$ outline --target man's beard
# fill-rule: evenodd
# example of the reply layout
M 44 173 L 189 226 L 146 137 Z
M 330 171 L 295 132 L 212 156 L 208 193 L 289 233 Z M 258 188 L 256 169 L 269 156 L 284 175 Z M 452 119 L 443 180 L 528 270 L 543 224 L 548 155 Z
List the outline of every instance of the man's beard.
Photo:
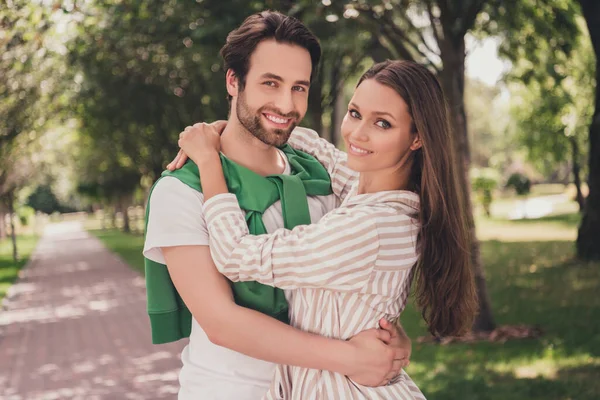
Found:
M 280 147 L 286 144 L 300 117 L 297 112 L 293 112 L 284 114 L 272 107 L 264 106 L 255 111 L 250 108 L 246 102 L 243 90 L 237 98 L 236 107 L 236 113 L 239 121 L 243 127 L 255 137 L 267 145 Z M 266 112 L 270 112 L 285 118 L 292 118 L 291 125 L 286 129 L 268 129 L 264 127 L 261 121 L 261 115 Z

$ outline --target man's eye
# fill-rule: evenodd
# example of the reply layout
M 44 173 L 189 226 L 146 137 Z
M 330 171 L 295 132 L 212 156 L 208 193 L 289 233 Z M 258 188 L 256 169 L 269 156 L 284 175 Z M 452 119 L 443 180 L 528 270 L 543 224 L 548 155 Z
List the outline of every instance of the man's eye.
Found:
M 272 87 L 275 87 L 276 85 L 277 84 L 273 81 L 268 81 L 264 82 L 264 85 Z
M 295 86 L 294 85 L 293 90 L 300 92 L 306 92 L 306 88 L 305 88 L 301 86 Z

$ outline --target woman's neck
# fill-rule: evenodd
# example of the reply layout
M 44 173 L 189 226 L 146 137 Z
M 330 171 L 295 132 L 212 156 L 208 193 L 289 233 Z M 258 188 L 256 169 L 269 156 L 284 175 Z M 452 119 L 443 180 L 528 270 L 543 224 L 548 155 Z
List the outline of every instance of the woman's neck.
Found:
M 357 194 L 363 194 L 397 190 L 409 190 L 410 168 L 396 168 L 392 170 L 362 172 L 359 176 L 358 190 Z

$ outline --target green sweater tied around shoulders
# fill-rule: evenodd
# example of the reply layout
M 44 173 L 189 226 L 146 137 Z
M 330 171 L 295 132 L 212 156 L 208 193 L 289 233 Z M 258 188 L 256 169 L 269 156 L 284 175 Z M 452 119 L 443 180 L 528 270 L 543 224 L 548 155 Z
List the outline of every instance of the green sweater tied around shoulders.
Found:
M 281 200 L 284 227 L 288 229 L 311 223 L 307 196 L 324 196 L 332 194 L 330 178 L 325 168 L 312 156 L 286 145 L 281 148 L 288 159 L 291 169 L 291 175 L 271 175 L 263 177 L 221 155 L 221 163 L 229 191 L 235 194 L 242 209 L 246 211 L 246 220 L 250 233 L 256 235 L 268 233 L 261 219 L 264 211 L 277 201 Z M 190 336 L 192 316 L 173 284 L 168 272 L 166 265 L 145 258 L 145 274 L 147 293 L 147 311 L 150 318 L 153 344 L 172 342 Z M 236 282 L 231 284 L 235 302 L 239 305 L 256 310 L 288 324 L 288 305 L 282 290 L 264 285 L 257 282 Z M 201 181 L 197 165 L 189 160 L 182 168 L 174 171 L 164 171 L 158 181 L 166 176 L 177 178 L 192 189 L 202 192 Z M 146 211 L 146 229 L 150 210 L 149 201 Z M 150 197 L 156 184 L 150 190 Z

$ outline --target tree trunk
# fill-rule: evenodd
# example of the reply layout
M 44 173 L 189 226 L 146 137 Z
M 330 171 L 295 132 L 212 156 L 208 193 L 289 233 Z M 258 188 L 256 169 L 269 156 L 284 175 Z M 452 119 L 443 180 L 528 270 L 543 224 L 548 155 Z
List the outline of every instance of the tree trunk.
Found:
M 341 128 L 341 124 L 347 108 L 347 104 L 344 100 L 344 90 L 343 92 L 344 84 L 340 78 L 341 73 L 340 69 L 341 67 L 339 63 L 332 66 L 330 77 L 330 100 L 329 109 L 331 110 L 330 127 L 330 142 L 337 146 L 339 143 Z
M 579 228 L 577 242 L 577 254 L 579 258 L 587 260 L 600 260 L 600 206 L 600 58 L 600 3 L 596 0 L 579 0 L 587 25 L 596 57 L 596 77 L 595 100 L 595 109 L 589 132 L 589 173 L 588 178 L 589 194 L 586 200 L 581 224 Z
M 467 123 L 464 102 L 465 58 L 465 44 L 463 36 L 452 39 L 451 32 L 447 32 L 444 39 L 440 41 L 441 56 L 443 64 L 443 70 L 440 75 L 440 80 L 450 108 L 450 121 L 453 134 L 455 150 L 457 155 L 456 166 L 460 187 L 463 188 L 463 199 L 467 216 L 467 221 L 471 237 L 471 261 L 476 283 L 479 305 L 479 312 L 474 322 L 473 331 L 480 332 L 491 332 L 495 327 L 481 259 L 479 242 L 477 240 L 470 193 L 471 186 L 469 177 L 470 157 L 469 141 L 467 131 Z
M 585 201 L 581 188 L 580 169 L 579 159 L 580 153 L 578 144 L 575 136 L 571 136 L 570 139 L 572 150 L 572 168 L 573 178 L 574 184 L 576 188 L 576 199 L 579 206 L 579 211 L 583 213 Z
M 13 259 L 16 263 L 19 258 L 18 249 L 17 245 L 16 232 L 14 220 L 14 192 L 8 192 L 8 209 L 11 231 L 11 236 L 13 251 Z
M 1 201 L 0 204 L 0 240 L 5 239 L 7 235 L 6 224 L 5 220 L 6 214 L 4 206 Z
M 113 206 L 112 204 L 110 209 L 111 213 L 111 224 L 112 224 L 111 228 L 113 229 L 117 229 L 118 227 L 117 220 L 118 208 L 116 204 L 117 203 L 113 201 Z
M 128 196 L 123 196 L 121 199 L 121 209 L 123 220 L 123 232 L 127 233 L 131 233 L 130 221 L 129 214 L 129 203 Z
M 331 142 L 338 147 L 342 140 L 341 131 L 341 127 L 345 114 L 346 116 L 348 103 L 344 97 L 343 85 L 341 85 L 337 96 L 333 105 L 333 109 L 331 121 L 332 121 Z
M 322 102 L 324 89 L 323 84 L 323 71 L 321 71 L 311 84 L 308 102 L 308 119 L 307 124 L 310 128 L 315 130 L 319 135 L 331 142 L 331 138 L 328 131 L 325 133 L 322 120 L 323 112 L 323 106 Z M 321 65 L 324 65 L 326 60 L 322 57 Z

